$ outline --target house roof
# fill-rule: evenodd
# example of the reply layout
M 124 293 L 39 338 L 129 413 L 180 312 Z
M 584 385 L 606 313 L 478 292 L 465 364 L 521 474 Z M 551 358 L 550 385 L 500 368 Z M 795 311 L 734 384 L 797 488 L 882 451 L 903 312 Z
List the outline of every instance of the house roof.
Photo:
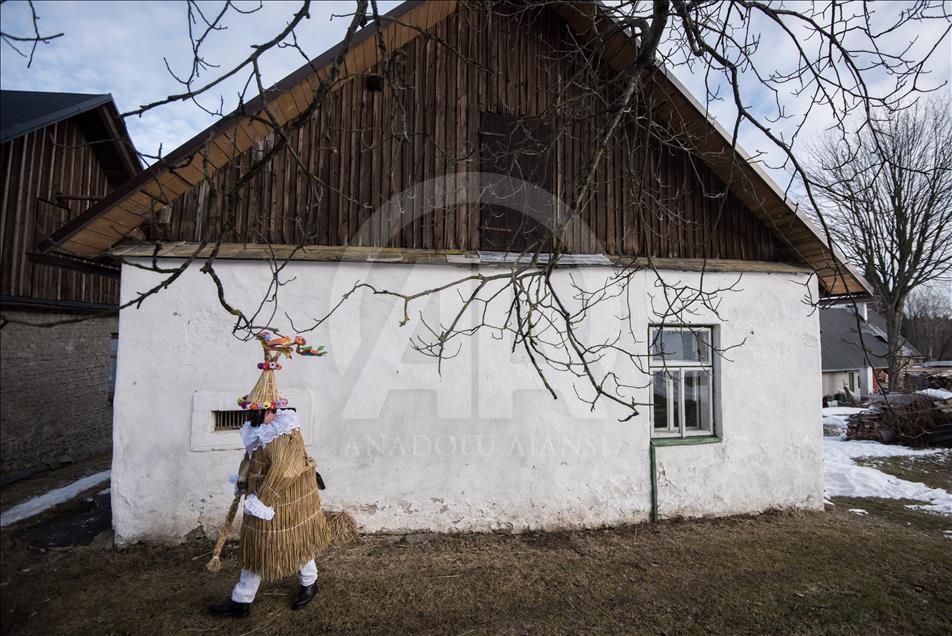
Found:
M 103 170 L 113 185 L 117 186 L 127 181 L 141 170 L 141 164 L 123 121 L 119 116 L 111 94 L 93 94 L 6 90 L 0 90 L 0 143 L 6 143 L 34 131 L 67 119 L 77 118 L 91 144 L 93 150 L 102 165 Z
M 872 309 L 868 309 L 867 320 L 858 319 L 862 329 L 862 341 L 859 335 L 856 314 L 851 306 L 826 308 L 820 310 L 822 372 L 855 370 L 870 366 L 874 368 L 884 368 L 888 366 L 886 357 L 889 350 L 886 339 L 885 322 L 882 316 Z M 903 342 L 902 349 L 902 357 L 918 357 L 922 355 L 909 342 Z
M 111 94 L 90 94 L 2 90 L 0 94 L 0 142 L 5 142 L 37 129 L 98 107 L 112 101 Z
M 264 112 L 265 107 L 280 124 L 288 123 L 305 110 L 320 80 L 326 76 L 343 47 L 342 42 L 295 71 L 244 106 L 196 136 L 57 231 L 39 246 L 42 251 L 57 250 L 89 258 L 106 252 L 147 219 L 151 212 L 163 207 L 198 183 L 209 164 L 216 169 L 269 134 L 270 128 L 250 117 Z M 760 167 L 732 145 L 726 131 L 715 123 L 684 86 L 662 69 L 650 76 L 663 100 L 659 113 L 670 124 L 697 139 L 705 162 L 801 259 L 817 273 L 821 290 L 827 296 L 870 294 L 870 288 L 858 273 L 849 268 L 840 254 L 829 246 L 816 228 Z M 551 5 L 584 42 L 597 43 L 604 61 L 620 72 L 626 70 L 636 54 L 635 42 L 595 3 L 567 2 Z M 389 51 L 398 48 L 456 10 L 456 2 L 429 2 L 407 1 L 387 13 L 380 35 Z M 355 34 L 344 57 L 343 76 L 360 73 L 376 64 L 380 53 L 377 43 L 377 26 L 372 23 Z

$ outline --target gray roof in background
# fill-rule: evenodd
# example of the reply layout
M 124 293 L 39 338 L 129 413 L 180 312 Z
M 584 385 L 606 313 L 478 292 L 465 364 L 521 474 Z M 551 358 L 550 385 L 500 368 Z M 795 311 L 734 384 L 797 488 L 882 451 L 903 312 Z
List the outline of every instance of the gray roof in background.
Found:
M 884 318 L 872 309 L 868 309 L 868 321 L 862 321 L 862 341 L 857 330 L 857 318 L 852 307 L 836 307 L 820 310 L 822 371 L 856 370 L 865 367 L 872 363 L 873 368 L 886 368 L 888 364 L 885 357 L 888 351 Z M 904 343 L 902 352 L 903 356 L 916 357 L 922 355 L 908 343 Z M 869 362 L 862 346 L 869 352 Z
M 87 111 L 112 101 L 111 94 L 90 94 L 3 90 L 0 93 L 0 142 L 4 142 L 48 125 Z

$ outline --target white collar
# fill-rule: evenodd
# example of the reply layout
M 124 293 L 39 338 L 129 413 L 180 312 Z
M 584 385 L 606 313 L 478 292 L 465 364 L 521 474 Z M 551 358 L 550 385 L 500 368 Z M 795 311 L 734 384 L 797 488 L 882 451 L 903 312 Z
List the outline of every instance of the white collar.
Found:
M 288 409 L 277 410 L 276 415 L 270 423 L 260 425 L 254 428 L 247 420 L 239 431 L 249 457 L 257 448 L 263 448 L 276 438 L 282 435 L 290 434 L 296 429 L 300 428 L 295 411 Z

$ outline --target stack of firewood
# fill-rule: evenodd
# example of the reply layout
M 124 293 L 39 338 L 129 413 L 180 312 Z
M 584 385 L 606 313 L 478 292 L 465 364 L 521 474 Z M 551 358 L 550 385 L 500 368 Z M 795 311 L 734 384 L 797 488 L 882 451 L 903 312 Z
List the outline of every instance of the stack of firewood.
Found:
M 906 371 L 906 382 L 909 387 L 915 389 L 930 389 L 952 390 L 952 369 L 943 367 L 917 367 Z
M 847 426 L 846 439 L 851 440 L 864 440 L 885 441 L 881 435 L 880 430 L 880 426 L 882 421 L 881 412 L 877 411 L 864 411 L 864 412 L 853 415 L 848 419 Z
M 923 446 L 942 442 L 936 440 L 935 432 L 942 432 L 952 425 L 952 400 L 938 400 L 922 395 L 901 396 L 891 397 L 890 404 L 880 404 L 869 410 L 851 416 L 847 423 L 846 439 L 873 440 L 888 443 L 896 442 L 913 446 Z M 944 439 L 944 434 L 939 436 Z

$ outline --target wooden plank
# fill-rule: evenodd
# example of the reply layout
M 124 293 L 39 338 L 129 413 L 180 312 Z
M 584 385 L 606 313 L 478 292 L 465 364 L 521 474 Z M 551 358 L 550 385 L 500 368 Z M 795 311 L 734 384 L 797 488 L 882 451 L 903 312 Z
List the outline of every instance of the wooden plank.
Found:
M 467 215 L 468 205 L 467 201 L 466 170 L 467 165 L 465 158 L 469 131 L 468 124 L 469 95 L 466 59 L 454 59 L 455 74 L 454 79 L 455 92 L 450 94 L 459 96 L 455 101 L 455 121 L 452 127 L 455 135 L 453 173 L 454 171 L 453 195 L 454 232 L 449 241 L 449 247 L 463 249 L 467 247 Z M 465 26 L 465 16 L 458 12 L 453 23 L 457 47 L 463 56 L 467 55 L 469 48 L 469 33 Z
M 435 73 L 432 79 L 434 106 L 427 114 L 432 120 L 432 137 L 434 146 L 432 179 L 433 187 L 433 198 L 430 210 L 434 227 L 432 248 L 442 250 L 445 246 L 445 189 L 447 165 L 445 152 L 446 146 L 446 117 L 447 113 L 446 90 L 447 70 L 444 46 L 434 46 Z M 442 30 L 437 29 L 437 37 L 444 37 Z
M 340 94 L 335 94 L 332 104 L 332 110 L 329 115 L 329 140 L 330 147 L 327 153 L 327 159 L 329 163 L 329 175 L 328 182 L 330 186 L 326 195 L 328 199 L 328 235 L 330 244 L 340 244 L 342 240 L 340 233 L 340 215 L 341 202 L 339 192 L 341 185 L 341 157 L 344 156 L 341 126 L 342 110 L 342 98 Z
M 428 259 L 434 262 L 447 262 L 447 257 L 467 254 L 462 250 L 427 250 L 423 249 L 312 245 L 297 250 L 295 245 L 288 244 L 260 245 L 242 243 L 238 244 L 223 244 L 220 251 L 224 258 L 257 259 L 269 260 L 274 255 L 281 259 L 289 257 L 293 260 L 347 260 L 363 261 L 381 259 L 391 262 L 410 263 Z M 810 269 L 802 266 L 772 262 L 725 259 L 673 259 L 656 257 L 651 259 L 651 265 L 664 270 L 751 272 L 808 273 Z M 110 254 L 117 257 L 147 257 L 152 255 L 154 245 L 142 243 L 124 243 L 111 249 Z M 164 245 L 159 254 L 160 258 L 178 258 L 190 256 L 197 252 L 198 243 L 176 242 Z M 648 260 L 644 258 L 617 257 L 611 260 L 618 266 L 648 266 Z M 207 255 L 212 250 L 210 246 L 197 253 Z
M 360 245 L 359 237 L 360 225 L 360 211 L 359 189 L 363 178 L 360 172 L 362 129 L 361 118 L 363 114 L 363 96 L 359 82 L 355 78 L 349 82 L 347 89 L 352 110 L 344 110 L 346 126 L 349 132 L 350 151 L 345 156 L 345 160 L 350 163 L 346 173 L 347 179 L 344 192 L 347 209 L 347 222 L 346 245 Z
M 422 191 L 417 184 L 422 184 L 423 174 L 422 155 L 420 151 L 423 126 L 423 110 L 420 97 L 422 93 L 422 72 L 423 40 L 419 38 L 412 42 L 409 48 L 409 70 L 412 89 L 408 96 L 407 115 L 410 134 L 406 149 L 407 165 L 407 182 L 409 195 L 405 200 L 406 209 L 405 214 L 409 215 L 409 219 L 405 224 L 403 247 L 414 248 L 421 246 L 421 223 L 420 216 Z
M 340 151 L 337 156 L 337 174 L 338 178 L 337 193 L 338 215 L 336 221 L 337 243 L 341 245 L 349 244 L 351 236 L 350 206 L 349 195 L 351 191 L 350 185 L 351 163 L 354 153 L 352 149 L 353 132 L 352 127 L 353 103 L 351 86 L 352 82 L 348 81 L 341 91 L 339 114 L 339 123 Z
M 371 93 L 373 105 L 372 112 L 371 134 L 372 138 L 372 150 L 370 154 L 371 170 L 371 197 L 368 203 L 371 208 L 371 221 L 369 245 L 385 247 L 387 243 L 388 226 L 386 212 L 383 208 L 385 197 L 385 188 L 386 174 L 391 166 L 389 148 L 385 138 L 385 119 L 384 112 L 388 90 L 385 78 L 385 85 L 382 91 Z M 382 74 L 383 69 L 382 63 L 373 68 L 375 73 Z
M 358 185 L 354 190 L 357 194 L 357 244 L 367 246 L 371 245 L 371 207 L 373 183 L 373 175 L 372 166 L 378 158 L 372 146 L 373 142 L 373 125 L 374 93 L 366 89 L 366 84 L 362 81 L 355 81 L 354 86 L 359 95 L 358 99 L 360 104 L 359 119 L 358 147 L 359 151 L 358 162 Z
M 65 242 L 60 247 L 60 251 L 67 253 L 85 257 L 96 257 L 107 251 L 112 245 L 116 244 L 117 240 L 110 236 L 106 236 L 99 233 L 92 229 L 91 231 L 80 236 L 72 237 Z

